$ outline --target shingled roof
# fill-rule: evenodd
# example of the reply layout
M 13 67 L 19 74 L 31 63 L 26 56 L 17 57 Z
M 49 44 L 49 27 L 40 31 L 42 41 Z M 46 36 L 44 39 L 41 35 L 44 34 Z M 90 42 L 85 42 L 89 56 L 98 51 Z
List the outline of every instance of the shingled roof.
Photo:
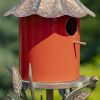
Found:
M 53 18 L 59 17 L 64 15 L 68 15 L 74 17 L 79 17 L 77 18 L 83 17 L 87 15 L 91 15 L 91 16 L 95 17 L 95 14 L 86 7 L 78 0 L 20 0 L 20 3 L 18 4 L 10 10 L 9 11 L 5 13 L 5 16 L 11 15 L 11 14 L 16 16 L 19 17 L 24 17 L 29 16 L 35 14 L 42 16 L 42 17 Z

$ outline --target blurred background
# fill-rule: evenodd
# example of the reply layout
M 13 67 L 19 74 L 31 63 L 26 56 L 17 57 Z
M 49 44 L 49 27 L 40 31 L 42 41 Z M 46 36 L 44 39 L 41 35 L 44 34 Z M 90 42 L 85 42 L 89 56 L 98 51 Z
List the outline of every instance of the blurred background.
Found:
M 6 66 L 14 66 L 18 67 L 19 65 L 18 59 L 18 55 L 19 51 L 18 52 L 19 47 L 18 36 L 19 36 L 18 29 L 18 18 L 14 17 L 15 16 L 11 16 L 5 17 L 3 16 L 4 12 L 8 11 L 8 9 L 12 7 L 19 1 L 17 0 L 0 0 L 0 100 L 6 100 L 5 97 L 7 93 L 11 88 L 11 76 L 7 70 Z M 87 42 L 87 46 L 81 46 L 81 75 L 86 75 L 91 76 L 95 75 L 99 77 L 100 77 L 100 30 L 99 26 L 100 22 L 100 0 L 81 0 L 84 4 L 94 12 L 96 13 L 96 17 L 94 18 L 90 16 L 88 16 L 84 18 L 81 19 L 81 41 L 85 41 Z M 94 92 L 88 100 L 100 100 L 100 84 L 99 84 Z M 55 100 L 57 100 L 58 97 L 57 96 Z

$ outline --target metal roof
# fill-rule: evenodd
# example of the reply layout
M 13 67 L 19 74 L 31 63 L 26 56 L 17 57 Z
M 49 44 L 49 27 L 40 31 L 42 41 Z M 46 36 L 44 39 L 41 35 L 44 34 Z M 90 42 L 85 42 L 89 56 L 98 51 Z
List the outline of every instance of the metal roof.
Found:
M 80 2 L 82 1 L 76 0 L 20 0 L 20 3 L 19 3 L 14 7 L 12 9 L 5 13 L 5 16 L 11 15 L 11 14 L 16 16 L 19 17 L 24 17 L 29 16 L 35 14 L 42 16 L 42 17 L 53 18 L 59 17 L 64 15 L 68 15 L 74 17 L 80 18 L 86 16 L 86 15 L 90 15 L 94 17 L 95 17 L 95 13 L 94 13 L 91 11 L 85 6 Z

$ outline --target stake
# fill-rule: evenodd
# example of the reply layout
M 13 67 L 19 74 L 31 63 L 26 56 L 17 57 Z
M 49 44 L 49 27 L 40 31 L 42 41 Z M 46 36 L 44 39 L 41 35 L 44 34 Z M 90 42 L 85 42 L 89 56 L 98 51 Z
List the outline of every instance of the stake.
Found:
M 43 100 L 43 96 L 41 94 L 40 100 Z
M 53 89 L 47 89 L 46 92 L 46 100 L 53 100 Z

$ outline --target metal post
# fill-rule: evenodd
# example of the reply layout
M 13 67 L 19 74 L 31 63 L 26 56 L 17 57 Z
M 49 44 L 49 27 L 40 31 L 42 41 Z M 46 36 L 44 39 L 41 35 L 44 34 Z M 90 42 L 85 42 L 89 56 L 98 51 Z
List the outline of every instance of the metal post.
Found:
M 53 89 L 47 89 L 46 92 L 46 100 L 53 100 Z

